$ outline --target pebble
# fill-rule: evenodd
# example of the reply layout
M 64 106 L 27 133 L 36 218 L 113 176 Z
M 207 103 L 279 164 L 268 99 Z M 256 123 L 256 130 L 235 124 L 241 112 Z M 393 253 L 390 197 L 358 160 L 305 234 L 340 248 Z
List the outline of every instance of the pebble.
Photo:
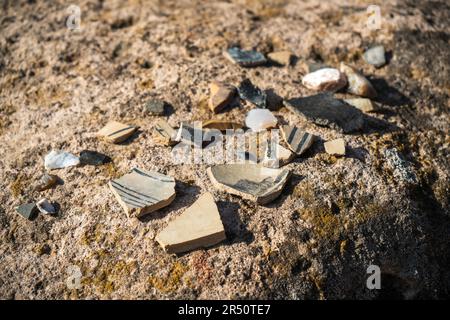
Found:
M 348 87 L 347 90 L 349 93 L 364 97 L 373 98 L 377 97 L 377 92 L 367 78 L 362 74 L 354 68 L 341 62 L 340 71 L 346 75 L 348 83 Z
M 44 214 L 48 214 L 53 215 L 51 214 L 56 214 L 56 209 L 53 204 L 51 204 L 48 200 L 44 198 L 37 202 L 36 205 L 39 211 Z
M 312 90 L 319 91 L 337 91 L 344 87 L 347 83 L 346 77 L 339 70 L 332 68 L 323 68 L 308 74 L 303 77 L 302 82 L 305 87 Z
M 363 129 L 364 122 L 363 113 L 358 109 L 350 105 L 339 99 L 337 99 L 330 93 L 323 93 L 306 97 L 296 98 L 285 101 L 286 107 L 293 112 L 303 116 L 308 120 L 313 122 L 321 126 L 326 126 L 331 128 L 340 132 L 348 133 Z
M 221 111 L 228 106 L 233 102 L 236 95 L 236 87 L 215 81 L 210 84 L 210 96 L 208 101 L 208 105 L 211 110 L 215 113 L 217 113 Z
M 123 124 L 115 121 L 110 121 L 107 125 L 97 132 L 97 136 L 102 138 L 109 142 L 114 143 L 119 143 L 124 141 L 128 139 L 137 129 L 137 127 L 130 125 Z
M 283 138 L 290 148 L 295 154 L 300 155 L 304 153 L 313 143 L 315 139 L 315 136 L 307 132 L 301 130 L 295 126 L 283 125 L 280 129 Z
M 267 95 L 264 91 L 253 85 L 249 79 L 244 79 L 240 84 L 238 88 L 238 92 L 241 99 L 248 101 L 253 104 L 259 108 L 263 108 L 263 109 L 267 107 Z
M 273 62 L 280 65 L 286 66 L 290 65 L 291 61 L 292 61 L 293 55 L 290 51 L 276 51 L 278 52 L 273 52 L 268 54 L 268 58 Z
M 18 213 L 25 218 L 29 220 L 33 220 L 37 215 L 38 210 L 35 203 L 24 203 L 26 204 L 22 204 L 15 208 Z
M 265 149 L 263 161 L 261 162 L 263 166 L 271 168 L 278 168 L 283 166 L 291 162 L 295 155 L 294 153 L 279 144 L 275 144 L 268 142 Z
M 157 172 L 142 170 L 144 169 L 133 168 L 130 173 L 109 182 L 109 186 L 117 200 L 129 217 L 141 217 L 146 214 L 150 213 L 167 206 L 175 199 L 175 179 L 169 176 Z
M 95 166 L 105 164 L 111 161 L 111 158 L 103 154 L 96 151 L 84 150 L 80 152 L 80 163 L 83 165 L 93 165 Z
M 344 139 L 340 138 L 339 139 L 331 140 L 324 143 L 325 150 L 328 154 L 333 155 L 341 156 L 345 155 L 345 143 Z
M 164 115 L 165 111 L 165 103 L 163 100 L 157 99 L 150 99 L 144 106 L 144 112 L 145 112 L 151 115 L 161 116 Z
M 43 191 L 49 189 L 54 186 L 57 182 L 58 180 L 58 176 L 52 174 L 46 173 L 44 173 L 36 184 L 34 188 L 34 190 L 39 191 Z
M 202 248 L 210 247 L 215 245 L 226 239 L 225 231 L 217 206 L 211 193 L 207 192 L 199 197 L 193 204 L 182 213 L 174 219 L 157 235 L 155 239 L 163 248 L 168 253 L 180 253 Z
M 379 110 L 379 108 L 377 104 L 366 98 L 354 98 L 352 99 L 345 99 L 344 101 L 349 104 L 355 107 L 364 112 L 375 112 Z
M 64 151 L 58 150 L 53 150 L 45 156 L 44 162 L 45 168 L 50 169 L 59 169 L 79 165 L 80 161 L 78 157 L 70 153 Z
M 153 129 L 153 136 L 152 134 L 153 139 L 157 144 L 161 144 L 167 146 L 171 146 L 177 143 L 175 140 L 177 132 L 164 120 L 163 119 L 159 119 L 156 123 Z
M 385 51 L 384 46 L 380 45 L 378 45 L 367 50 L 363 55 L 364 60 L 369 64 L 370 64 L 378 68 L 383 66 L 386 64 Z
M 255 202 L 259 204 L 266 204 L 272 201 L 280 195 L 290 175 L 289 170 L 267 168 L 256 164 L 247 163 L 243 164 L 228 164 L 212 166 L 207 169 L 207 173 L 211 181 L 216 188 Z
M 277 118 L 272 114 L 270 110 L 266 109 L 251 109 L 247 115 L 245 122 L 246 126 L 255 132 L 269 128 L 275 127 L 277 123 Z
M 253 67 L 261 65 L 266 64 L 267 61 L 263 54 L 253 50 L 248 51 L 242 50 L 238 47 L 234 47 L 228 49 L 224 54 L 227 59 L 234 63 L 239 65 L 243 67 Z

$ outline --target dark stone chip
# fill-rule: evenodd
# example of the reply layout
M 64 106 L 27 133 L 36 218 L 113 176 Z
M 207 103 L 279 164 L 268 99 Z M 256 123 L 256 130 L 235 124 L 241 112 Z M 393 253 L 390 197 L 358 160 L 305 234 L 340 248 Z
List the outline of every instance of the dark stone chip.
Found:
M 16 207 L 16 210 L 20 215 L 29 220 L 32 220 L 37 216 L 38 210 L 35 203 L 25 203 L 27 204 L 18 205 L 20 206 Z
M 84 150 L 80 152 L 80 163 L 83 165 L 101 165 L 107 163 L 111 161 L 111 158 L 101 153 L 94 151 L 86 150 Z
M 266 63 L 267 63 L 267 61 L 265 57 L 262 53 L 255 51 L 251 50 L 249 51 L 241 50 L 240 48 L 234 47 L 229 49 L 228 48 L 227 52 L 230 58 L 231 59 L 235 62 L 241 66 L 246 67 L 250 67 L 262 65 Z
M 238 88 L 238 92 L 241 99 L 246 100 L 257 106 L 259 108 L 266 108 L 267 106 L 267 95 L 265 92 L 253 85 L 249 79 L 244 79 L 241 83 Z
M 165 102 L 159 99 L 151 99 L 145 104 L 144 108 L 144 112 L 145 112 L 152 115 L 164 115 L 165 111 Z

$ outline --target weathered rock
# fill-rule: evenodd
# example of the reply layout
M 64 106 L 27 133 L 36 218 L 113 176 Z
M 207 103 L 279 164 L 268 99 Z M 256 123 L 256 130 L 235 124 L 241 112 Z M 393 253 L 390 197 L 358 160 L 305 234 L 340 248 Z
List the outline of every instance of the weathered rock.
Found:
M 337 91 L 344 87 L 347 83 L 346 77 L 339 70 L 332 68 L 323 68 L 308 74 L 304 76 L 302 80 L 302 84 L 309 89 L 317 91 Z
M 240 129 L 244 126 L 243 125 L 233 122 L 222 120 L 211 119 L 206 121 L 202 123 L 203 128 L 206 129 L 216 129 L 221 131 L 232 130 L 236 130 Z
M 344 139 L 340 138 L 339 139 L 331 140 L 324 143 L 325 150 L 328 154 L 333 155 L 341 156 L 345 155 L 345 143 Z
M 345 133 L 353 132 L 362 129 L 364 123 L 363 114 L 361 111 L 338 99 L 334 98 L 332 94 L 328 93 L 323 93 L 307 97 L 296 98 L 285 101 L 286 107 L 290 110 L 321 126 L 326 126 Z
M 315 136 L 307 132 L 301 130 L 295 126 L 283 125 L 280 129 L 283 138 L 290 148 L 295 154 L 300 155 L 304 153 L 314 142 Z
M 225 231 L 220 216 L 217 206 L 211 193 L 205 193 L 199 197 L 197 201 L 172 221 L 156 236 L 156 240 L 164 249 L 167 253 L 180 253 L 200 248 L 213 246 L 226 239 Z
M 58 150 L 52 150 L 50 153 L 45 156 L 44 162 L 45 168 L 50 169 L 59 169 L 77 165 L 81 162 L 80 161 L 78 157 L 70 153 L 64 151 Z
M 95 166 L 105 164 L 111 161 L 111 158 L 106 155 L 103 154 L 96 151 L 86 150 L 84 150 L 80 152 L 80 157 L 79 157 L 81 165 L 93 165 Z
M 38 210 L 35 203 L 25 203 L 27 204 L 22 204 L 17 207 L 16 206 L 16 210 L 20 215 L 29 220 L 32 220 L 37 216 Z
M 159 119 L 156 123 L 154 128 L 153 129 L 153 138 L 156 143 L 164 145 L 169 146 L 173 145 L 177 143 L 175 139 L 176 139 L 177 132 L 164 120 L 163 119 Z
M 364 97 L 373 98 L 377 96 L 377 92 L 367 78 L 366 78 L 358 71 L 354 68 L 341 62 L 340 71 L 346 75 L 348 83 L 347 92 Z
M 384 46 L 380 45 L 378 45 L 367 50 L 363 55 L 364 60 L 369 64 L 370 64 L 378 68 L 383 66 L 386 64 L 385 51 Z
M 150 115 L 154 115 L 159 116 L 164 115 L 165 111 L 165 103 L 163 100 L 157 99 L 151 99 L 145 103 L 144 108 L 144 112 Z
M 290 65 L 293 56 L 292 52 L 288 51 L 276 51 L 278 52 L 273 52 L 268 54 L 268 57 L 271 61 L 276 63 L 280 65 L 286 66 Z
M 271 168 L 278 168 L 283 166 L 287 164 L 294 158 L 295 154 L 289 150 L 278 144 L 275 144 L 268 142 L 265 150 L 264 157 L 261 163 L 263 166 Z
M 211 110 L 215 113 L 217 113 L 221 111 L 225 108 L 230 105 L 230 104 L 234 99 L 236 95 L 236 88 L 230 85 L 228 85 L 215 81 L 210 84 L 210 96 L 208 101 L 208 105 Z
M 417 176 L 412 166 L 412 164 L 404 160 L 400 155 L 397 149 L 392 148 L 390 149 L 386 149 L 384 152 L 387 162 L 391 169 L 393 170 L 394 176 L 403 181 L 410 184 L 417 184 L 418 180 Z
M 119 143 L 124 141 L 128 139 L 137 129 L 137 127 L 130 125 L 123 124 L 115 121 L 110 122 L 106 124 L 107 125 L 97 132 L 97 136 L 109 142 L 114 143 Z
M 238 88 L 238 92 L 241 99 L 248 101 L 253 104 L 259 108 L 266 108 L 267 106 L 267 94 L 262 90 L 253 85 L 249 79 L 244 79 L 240 84 Z
M 377 104 L 366 98 L 354 98 L 352 99 L 344 99 L 345 102 L 355 107 L 364 112 L 375 112 L 379 109 Z
M 214 186 L 219 189 L 242 197 L 253 201 L 259 204 L 266 204 L 272 201 L 279 196 L 286 183 L 289 176 L 290 172 L 286 170 L 266 168 L 255 164 L 230 164 L 226 165 L 219 165 L 207 168 L 207 173 Z
M 258 131 L 273 127 L 277 125 L 277 119 L 269 110 L 265 109 L 251 109 L 247 115 L 245 122 L 246 126 L 253 131 Z
M 54 186 L 57 182 L 58 181 L 58 177 L 57 176 L 52 174 L 44 173 L 34 187 L 34 190 L 39 191 L 43 191 L 49 189 Z
M 132 168 L 131 172 L 117 179 L 110 181 L 109 185 L 112 191 L 119 203 L 123 208 L 126 214 L 130 217 L 141 217 L 145 215 L 167 206 L 175 199 L 175 181 L 172 177 L 152 171 L 148 171 L 136 168 Z
M 242 50 L 236 47 L 234 47 L 227 50 L 224 54 L 227 59 L 234 63 L 239 65 L 243 67 L 253 67 L 265 64 L 267 61 L 263 54 L 252 50 L 248 51 Z
M 49 214 L 51 215 L 56 214 L 56 210 L 55 206 L 46 199 L 42 199 L 36 203 L 36 206 L 39 211 L 44 214 Z

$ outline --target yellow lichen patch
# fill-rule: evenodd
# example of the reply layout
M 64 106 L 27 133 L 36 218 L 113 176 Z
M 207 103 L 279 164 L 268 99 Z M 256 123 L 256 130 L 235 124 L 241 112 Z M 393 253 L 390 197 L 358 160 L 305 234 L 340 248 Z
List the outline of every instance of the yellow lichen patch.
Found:
M 80 239 L 80 242 L 85 245 L 90 245 L 93 243 L 101 243 L 104 241 L 106 234 L 103 230 L 103 228 L 101 224 L 96 224 L 96 225 L 89 229 L 83 233 Z
M 299 183 L 294 189 L 293 193 L 294 197 L 300 198 L 307 204 L 313 203 L 315 200 L 315 193 L 313 185 L 310 182 L 306 181 L 302 181 L 304 182 Z
M 325 206 L 318 206 L 309 207 L 299 210 L 299 213 L 303 219 L 307 220 L 313 226 L 313 230 L 317 237 L 321 238 L 325 238 L 333 240 L 338 240 L 342 232 L 343 226 L 338 216 L 334 215 L 329 207 Z
M 114 179 L 119 177 L 123 175 L 124 173 L 120 170 L 117 167 L 114 163 L 115 162 L 110 162 L 100 167 L 102 171 L 103 174 L 110 179 Z
M 340 255 L 342 256 L 346 253 L 348 246 L 348 244 L 349 240 L 347 239 L 340 242 Z
M 22 195 L 23 192 L 25 187 L 27 178 L 26 177 L 24 174 L 20 173 L 16 178 L 10 185 L 10 190 L 13 197 L 17 198 Z
M 163 293 L 167 293 L 176 291 L 180 286 L 183 282 L 183 278 L 184 274 L 188 271 L 188 268 L 179 262 L 175 262 L 170 269 L 169 273 L 166 277 L 150 276 L 149 281 L 150 285 L 155 288 L 159 291 Z

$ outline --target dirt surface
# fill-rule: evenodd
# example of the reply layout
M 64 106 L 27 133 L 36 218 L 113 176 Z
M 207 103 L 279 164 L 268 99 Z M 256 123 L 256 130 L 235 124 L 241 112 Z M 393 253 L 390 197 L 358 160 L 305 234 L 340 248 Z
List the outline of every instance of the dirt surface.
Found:
M 0 20 L 0 297 L 7 299 L 106 299 L 227 298 L 313 299 L 448 298 L 450 294 L 449 130 L 450 8 L 448 1 L 190 1 L 28 1 L 2 1 Z M 308 59 L 338 67 L 341 61 L 354 65 L 366 74 L 378 92 L 381 112 L 365 116 L 363 131 L 347 135 L 306 121 L 285 108 L 274 112 L 280 123 L 295 124 L 322 138 L 303 156 L 286 166 L 293 174 L 281 196 L 265 207 L 212 189 L 203 164 L 173 164 L 170 148 L 154 144 L 151 131 L 158 117 L 144 114 L 142 109 L 149 97 L 159 97 L 172 105 L 167 122 L 176 127 L 180 121 L 207 120 L 213 116 L 206 106 L 209 82 L 219 80 L 236 86 L 246 77 L 262 89 L 271 89 L 286 100 L 313 94 L 300 84 Z M 154 240 L 156 234 L 205 191 L 213 191 L 227 233 L 227 241 L 207 250 L 198 250 L 178 256 L 166 254 Z M 177 179 L 175 202 L 143 220 L 127 218 L 107 186 L 107 182 L 135 166 L 168 174 Z M 114 163 L 102 166 L 82 166 L 54 171 L 62 180 L 57 187 L 38 193 L 31 187 L 44 172 L 43 157 L 54 148 L 78 154 L 85 148 L 110 155 Z M 266 53 L 287 48 L 298 57 L 290 67 L 260 67 L 244 69 L 227 61 L 221 53 L 232 44 Z M 140 126 L 139 133 L 123 144 L 115 145 L 98 140 L 94 134 L 111 119 Z M 15 212 L 15 206 L 45 197 L 60 205 L 57 217 L 41 216 L 29 222 Z M 388 52 L 388 64 L 378 70 L 363 61 L 362 52 L 373 44 L 383 44 Z M 325 154 L 322 141 L 343 137 L 347 145 L 347 156 L 339 159 Z M 380 2 L 383 20 L 380 31 L 367 30 L 366 6 Z M 382 272 L 382 290 L 366 289 L 367 266 L 377 264 Z M 241 123 L 252 106 L 243 102 L 217 116 Z M 66 28 L 69 3 L 81 7 L 81 31 Z M 80 268 L 82 275 L 79 289 L 66 286 L 74 266 Z M 392 153 L 406 161 L 407 169 L 393 167 Z M 408 169 L 418 180 L 412 183 L 401 173 Z

